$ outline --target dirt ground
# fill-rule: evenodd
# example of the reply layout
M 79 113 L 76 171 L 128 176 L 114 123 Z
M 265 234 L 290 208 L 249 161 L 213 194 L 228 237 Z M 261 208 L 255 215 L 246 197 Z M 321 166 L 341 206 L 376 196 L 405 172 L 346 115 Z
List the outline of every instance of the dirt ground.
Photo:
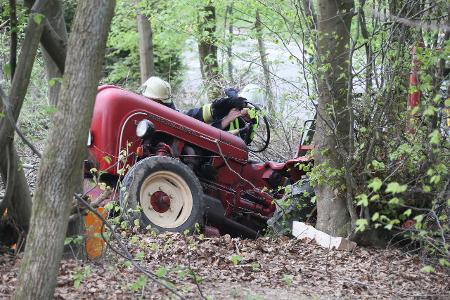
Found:
M 424 266 L 418 256 L 405 254 L 397 249 L 387 249 L 383 250 L 358 247 L 351 253 L 340 251 L 323 249 L 313 243 L 302 242 L 285 237 L 275 238 L 260 238 L 256 240 L 245 240 L 223 236 L 219 238 L 203 238 L 199 236 L 184 237 L 179 234 L 166 234 L 158 236 L 147 233 L 122 232 L 122 239 L 139 264 L 156 275 L 156 279 L 166 283 L 187 299 L 327 299 L 344 298 L 371 299 L 375 298 L 450 299 L 450 275 L 439 268 L 433 273 L 426 273 L 421 270 Z M 143 275 L 123 259 L 108 249 L 102 258 L 96 261 L 83 261 L 72 259 L 63 259 L 58 278 L 55 299 L 178 299 L 175 295 Z M 16 258 L 12 254 L 4 253 L 0 255 L 0 298 L 8 298 L 13 293 L 21 260 L 21 253 Z M 194 276 L 199 284 L 195 285 Z

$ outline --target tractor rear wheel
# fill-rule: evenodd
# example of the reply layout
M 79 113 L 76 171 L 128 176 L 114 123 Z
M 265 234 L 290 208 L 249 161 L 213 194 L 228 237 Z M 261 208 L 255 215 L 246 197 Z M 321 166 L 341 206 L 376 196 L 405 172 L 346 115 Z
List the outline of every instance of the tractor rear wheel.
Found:
M 181 232 L 188 230 L 193 231 L 196 223 L 202 226 L 204 210 L 203 191 L 198 179 L 191 169 L 181 162 L 169 157 L 149 157 L 138 162 L 126 175 L 123 182 L 124 187 L 121 192 L 120 197 L 121 207 L 131 221 L 140 218 L 142 225 L 146 226 L 148 225 L 160 232 L 164 231 Z

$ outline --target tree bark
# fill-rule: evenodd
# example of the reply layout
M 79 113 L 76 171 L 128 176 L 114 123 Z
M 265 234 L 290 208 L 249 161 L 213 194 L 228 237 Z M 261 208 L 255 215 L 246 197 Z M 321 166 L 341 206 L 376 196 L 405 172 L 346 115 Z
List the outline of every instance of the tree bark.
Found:
M 62 4 L 60 0 L 51 0 L 47 10 L 43 12 L 55 33 L 57 34 L 64 44 L 66 44 L 68 35 L 64 18 L 64 12 Z M 54 78 L 62 78 L 62 72 L 51 56 L 47 51 L 43 45 L 42 47 L 42 51 L 47 73 L 47 78 L 49 81 Z M 59 89 L 60 91 L 61 83 L 57 80 L 50 84 L 49 91 L 49 104 L 56 107 L 58 99 Z
M 227 65 L 228 75 L 230 82 L 234 82 L 233 73 L 233 59 L 232 52 L 234 24 L 233 19 L 233 3 L 232 1 L 228 7 L 227 5 L 226 12 L 226 16 L 229 20 L 228 25 L 228 31 L 227 52 L 226 50 L 228 58 L 227 62 Z
M 275 113 L 273 101 L 273 95 L 271 85 L 271 81 L 269 65 L 267 59 L 267 55 L 265 46 L 263 38 L 263 34 L 262 25 L 260 17 L 259 10 L 256 10 L 256 18 L 255 25 L 256 33 L 258 44 L 258 50 L 260 55 L 261 65 L 263 69 L 263 72 L 265 84 L 265 96 L 269 115 L 273 117 Z
M 13 79 L 16 67 L 17 55 L 17 38 L 18 40 L 17 31 L 17 25 L 18 23 L 16 13 L 16 0 L 9 0 L 10 8 L 10 58 L 11 82 Z
M 153 46 L 153 34 L 151 24 L 149 19 L 145 16 L 139 13 L 137 15 L 137 23 L 139 38 L 139 46 L 140 64 L 141 80 L 141 84 L 144 84 L 146 80 L 150 77 L 155 75 L 154 55 Z
M 10 109 L 12 114 L 12 118 L 17 122 L 29 83 L 32 69 L 43 28 L 43 23 L 37 24 L 33 19 L 34 14 L 31 14 L 28 19 L 28 23 L 16 71 L 13 80 L 9 98 Z M 14 181 L 13 197 L 9 203 L 0 203 L 0 213 L 2 214 L 7 207 L 18 225 L 20 230 L 27 231 L 29 226 L 29 220 L 31 208 L 31 198 L 28 186 L 24 174 L 23 169 L 16 168 L 12 175 L 13 179 L 9 178 Z M 7 155 L 9 145 L 13 144 L 14 136 L 14 128 L 9 119 L 5 117 L 0 119 L 0 157 L 2 158 L 0 166 L 2 176 L 5 182 L 10 179 L 7 178 L 8 168 L 8 162 L 5 158 L 9 157 L 15 160 L 9 163 L 19 166 L 18 156 L 13 146 L 11 155 Z M 6 114 L 5 104 L 3 99 L 0 104 L 3 112 Z
M 67 39 L 61 38 L 52 26 L 48 20 L 44 20 L 44 26 L 43 33 L 41 37 L 41 43 L 43 47 L 47 52 L 54 62 L 62 74 L 64 72 L 64 68 L 67 50 Z M 29 9 L 31 9 L 35 2 L 34 0 L 25 0 L 24 2 Z
M 107 0 L 79 0 L 72 32 L 69 38 L 67 60 L 63 81 L 57 106 L 57 111 L 53 117 L 54 126 L 50 131 L 46 144 L 39 171 L 32 212 L 30 231 L 27 241 L 25 255 L 22 262 L 14 299 L 51 299 L 53 295 L 69 217 L 71 200 L 80 181 L 82 170 L 82 161 L 86 150 L 85 144 L 93 109 L 94 102 L 106 45 L 106 39 L 114 9 L 115 1 Z
M 314 143 L 316 151 L 315 161 L 316 165 L 328 166 L 343 173 L 345 153 L 349 153 L 348 149 L 351 137 L 349 137 L 350 115 L 347 105 L 348 63 L 351 20 L 353 15 L 352 9 L 354 4 L 352 0 L 318 0 L 318 48 L 319 70 L 318 87 L 319 95 L 318 106 L 317 129 L 314 139 Z M 344 175 L 338 175 L 331 178 L 326 178 L 316 187 L 317 205 L 317 228 L 329 234 L 336 236 L 348 236 L 351 231 L 351 219 L 346 203 L 346 191 L 341 187 L 345 185 Z
M 216 30 L 216 17 L 215 8 L 210 1 L 209 5 L 205 6 L 201 13 L 199 20 L 199 31 L 201 35 L 198 47 L 199 51 L 200 65 L 203 79 L 208 87 L 208 97 L 211 99 L 215 99 L 220 95 L 219 70 L 217 54 L 216 37 L 215 38 Z

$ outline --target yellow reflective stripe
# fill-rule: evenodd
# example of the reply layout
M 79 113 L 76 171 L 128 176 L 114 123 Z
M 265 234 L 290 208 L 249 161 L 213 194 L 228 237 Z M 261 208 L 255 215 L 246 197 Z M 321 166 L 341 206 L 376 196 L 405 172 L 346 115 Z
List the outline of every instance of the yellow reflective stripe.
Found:
M 229 126 L 229 130 L 227 131 L 232 131 L 238 129 L 239 129 L 239 121 L 237 117 L 236 119 L 231 122 Z
M 211 104 L 207 104 L 202 107 L 202 117 L 204 122 L 207 123 L 211 123 L 213 120 L 212 113 Z

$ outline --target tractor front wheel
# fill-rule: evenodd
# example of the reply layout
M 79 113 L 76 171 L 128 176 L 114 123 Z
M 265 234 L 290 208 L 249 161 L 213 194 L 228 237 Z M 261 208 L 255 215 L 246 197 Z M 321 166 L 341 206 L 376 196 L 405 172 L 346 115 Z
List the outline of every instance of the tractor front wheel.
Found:
M 169 157 L 149 157 L 138 162 L 127 174 L 124 179 L 120 199 L 121 205 L 129 219 L 133 220 L 139 218 L 144 226 L 150 225 L 159 232 L 164 231 L 183 232 L 190 229 L 191 233 L 197 223 L 202 226 L 203 220 L 204 208 L 203 193 L 202 188 L 198 179 L 191 169 L 181 162 Z

